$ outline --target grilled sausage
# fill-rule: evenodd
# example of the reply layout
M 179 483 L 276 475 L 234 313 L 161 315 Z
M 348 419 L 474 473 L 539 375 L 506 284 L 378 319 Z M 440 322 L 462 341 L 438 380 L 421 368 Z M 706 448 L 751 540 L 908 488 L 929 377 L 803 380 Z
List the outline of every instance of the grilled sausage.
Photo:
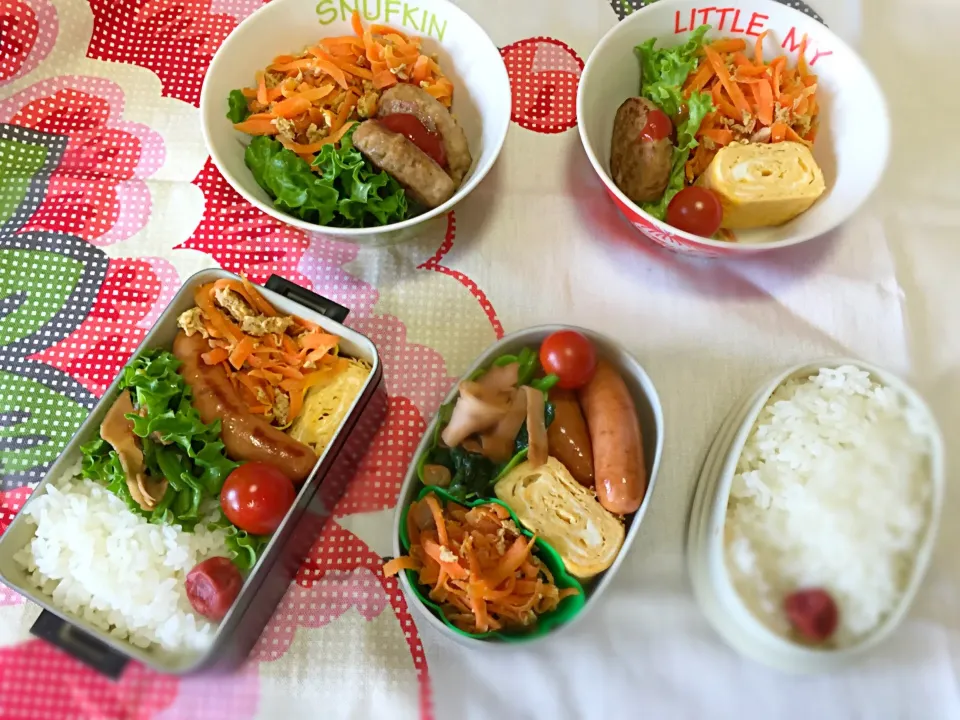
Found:
M 440 102 L 420 87 L 407 83 L 399 83 L 383 93 L 378 104 L 378 117 L 399 113 L 407 113 L 415 115 L 429 131 L 438 133 L 442 138 L 448 165 L 447 171 L 458 188 L 471 165 L 472 161 L 465 133 L 456 120 Z
M 576 394 L 572 391 L 556 388 L 550 391 L 550 399 L 555 408 L 555 417 L 548 429 L 549 452 L 566 467 L 574 478 L 583 486 L 594 487 L 594 465 L 593 454 L 587 427 Z
M 177 334 L 173 347 L 174 355 L 183 363 L 180 373 L 193 392 L 193 405 L 198 411 L 203 422 L 209 424 L 220 418 L 222 425 L 221 438 L 231 459 L 244 462 L 264 462 L 275 466 L 295 483 L 302 483 L 312 471 L 318 459 L 313 450 L 249 412 L 221 366 L 208 366 L 200 356 L 209 350 L 209 344 L 199 333 L 189 337 L 182 331 Z
M 449 175 L 432 159 L 405 136 L 388 130 L 375 120 L 369 120 L 362 123 L 353 134 L 353 145 L 373 164 L 395 178 L 415 201 L 429 208 L 438 207 L 452 197 L 456 190 L 456 185 Z
M 589 429 L 595 461 L 594 465 L 597 497 L 601 504 L 611 512 L 623 515 L 635 512 L 643 501 L 647 484 L 639 422 L 636 409 L 625 382 L 616 369 L 605 360 L 600 360 L 593 378 L 579 393 L 579 400 Z
M 630 200 L 637 204 L 659 200 L 666 189 L 671 171 L 673 152 L 673 144 L 669 137 L 654 141 L 642 139 L 641 134 L 647 122 L 647 116 L 650 111 L 658 109 L 655 104 L 644 98 L 636 97 L 625 100 L 616 113 L 612 137 L 610 168 L 613 181 Z

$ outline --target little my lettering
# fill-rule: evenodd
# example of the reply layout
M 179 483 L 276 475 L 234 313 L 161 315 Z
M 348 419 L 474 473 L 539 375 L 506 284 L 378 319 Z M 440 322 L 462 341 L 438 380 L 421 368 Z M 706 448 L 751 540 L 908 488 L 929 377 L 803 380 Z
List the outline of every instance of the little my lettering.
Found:
M 447 21 L 438 19 L 436 14 L 420 8 L 413 4 L 399 0 L 319 0 L 315 9 L 320 25 L 327 25 L 339 19 L 343 22 L 349 22 L 353 12 L 357 10 L 367 22 L 375 21 L 388 25 L 401 24 L 419 33 L 430 35 L 442 42 L 447 28 Z
M 770 16 L 757 12 L 749 12 L 733 7 L 708 7 L 675 12 L 675 34 L 689 32 L 704 24 L 709 24 L 719 32 L 743 34 L 754 37 L 758 37 L 769 28 L 765 26 Z M 813 41 L 808 41 L 804 54 L 808 59 L 808 66 L 813 67 L 820 58 L 832 55 L 834 51 L 818 49 Z M 798 38 L 797 28 L 791 27 L 784 37 L 781 47 L 790 52 L 798 52 L 802 42 L 802 35 Z

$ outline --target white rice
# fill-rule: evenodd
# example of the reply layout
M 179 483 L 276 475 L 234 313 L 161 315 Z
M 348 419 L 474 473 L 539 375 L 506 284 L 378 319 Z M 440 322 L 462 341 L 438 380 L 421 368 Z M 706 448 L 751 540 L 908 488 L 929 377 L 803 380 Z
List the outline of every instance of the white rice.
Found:
M 913 563 L 930 513 L 929 437 L 923 415 L 892 389 L 881 385 L 866 372 L 850 365 L 834 369 L 822 369 L 810 379 L 791 380 L 779 387 L 764 407 L 744 447 L 732 485 L 726 523 L 726 558 L 734 585 L 751 610 L 773 630 L 787 636 L 791 630 L 783 609 L 784 597 L 797 589 L 820 587 L 831 593 L 839 607 L 839 626 L 832 642 L 837 648 L 854 644 L 875 628 L 897 606 L 911 575 Z
M 207 531 L 205 523 L 198 523 L 194 533 L 185 532 L 178 526 L 156 525 L 130 511 L 122 501 L 98 483 L 77 477 L 79 466 L 66 473 L 59 481 L 48 483 L 44 495 L 35 499 L 25 512 L 37 528 L 33 541 L 14 557 L 27 571 L 32 582 L 44 593 L 51 596 L 58 607 L 85 620 L 101 630 L 141 648 L 160 647 L 171 652 L 203 649 L 209 645 L 216 626 L 193 612 L 184 588 L 185 575 L 200 561 L 216 555 L 228 556 L 223 531 Z

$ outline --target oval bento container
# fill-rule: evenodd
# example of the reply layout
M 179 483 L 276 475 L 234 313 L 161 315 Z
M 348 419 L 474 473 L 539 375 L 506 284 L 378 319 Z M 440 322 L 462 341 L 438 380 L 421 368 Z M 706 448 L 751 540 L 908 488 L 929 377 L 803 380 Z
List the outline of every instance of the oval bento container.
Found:
M 511 90 L 509 78 L 498 48 L 483 29 L 468 13 L 446 0 L 420 0 L 416 3 L 380 2 L 347 3 L 340 0 L 272 0 L 240 23 L 220 45 L 205 75 L 200 97 L 200 120 L 206 147 L 218 169 L 233 189 L 254 206 L 282 222 L 309 232 L 321 232 L 343 241 L 376 246 L 392 244 L 416 237 L 426 222 L 444 215 L 474 189 L 492 168 L 502 148 L 510 124 Z M 279 210 L 245 165 L 244 154 L 251 137 L 236 130 L 226 115 L 230 90 L 252 86 L 256 74 L 280 55 L 299 52 L 324 38 L 354 35 L 350 17 L 354 8 L 359 8 L 364 25 L 385 24 L 422 38 L 424 54 L 435 54 L 442 69 L 455 86 L 451 111 L 464 130 L 474 162 L 454 196 L 438 207 L 391 225 L 358 228 L 342 228 L 313 224 Z
M 600 334 L 578 327 L 553 325 L 528 328 L 506 336 L 488 348 L 471 366 L 461 379 L 467 379 L 479 369 L 488 367 L 496 357 L 506 354 L 517 354 L 523 347 L 538 348 L 546 337 L 560 330 L 576 330 L 591 340 L 599 356 L 606 359 L 618 369 L 631 393 L 640 422 L 648 486 L 640 508 L 626 520 L 625 540 L 615 561 L 609 569 L 592 579 L 582 582 L 586 602 L 575 612 L 564 613 L 562 622 L 552 622 L 546 631 L 511 636 L 507 641 L 498 636 L 482 637 L 468 634 L 451 627 L 439 615 L 439 608 L 426 606 L 422 592 L 414 586 L 415 574 L 409 571 L 399 573 L 400 584 L 408 602 L 426 623 L 448 639 L 466 646 L 513 646 L 537 642 L 571 626 L 587 614 L 612 581 L 636 537 L 641 523 L 651 503 L 661 460 L 664 438 L 664 425 L 661 404 L 653 383 L 639 362 L 621 346 Z M 424 487 L 417 476 L 417 461 L 428 448 L 433 436 L 438 419 L 436 415 L 427 429 L 411 463 L 400 491 L 393 529 L 393 550 L 395 557 L 404 554 L 404 522 L 408 506 L 420 496 Z M 458 382 L 443 400 L 443 404 L 449 403 L 458 395 Z
M 785 672 L 798 674 L 828 672 L 850 665 L 891 635 L 906 616 L 930 563 L 938 529 L 945 487 L 943 440 L 931 410 L 917 392 L 895 375 L 862 361 L 845 358 L 831 358 L 796 366 L 780 373 L 734 406 L 722 424 L 706 456 L 692 503 L 687 536 L 687 562 L 694 593 L 702 610 L 718 634 L 734 649 L 745 657 Z M 855 645 L 838 649 L 818 649 L 793 642 L 774 632 L 753 615 L 736 590 L 727 570 L 724 549 L 724 533 L 730 490 L 740 456 L 755 423 L 768 399 L 785 381 L 813 376 L 822 368 L 835 368 L 850 364 L 868 372 L 876 380 L 893 389 L 920 418 L 930 446 L 929 475 L 931 487 L 930 514 L 918 547 L 909 579 L 899 604 L 874 630 Z
M 387 407 L 382 366 L 375 346 L 369 339 L 343 325 L 348 309 L 278 276 L 271 276 L 260 292 L 280 313 L 297 315 L 340 337 L 343 354 L 365 360 L 371 365 L 371 373 L 344 420 L 297 494 L 295 501 L 246 578 L 237 599 L 217 627 L 209 646 L 201 651 L 170 652 L 155 646 L 145 650 L 99 629 L 81 617 L 58 608 L 50 595 L 44 594 L 28 581 L 25 570 L 12 558 L 33 539 L 35 526 L 27 520 L 25 511 L 48 485 L 79 460 L 80 445 L 96 435 L 100 423 L 116 398 L 119 374 L 0 538 L 0 581 L 44 609 L 30 631 L 109 677 L 117 678 L 130 658 L 138 661 L 161 673 L 182 675 L 206 671 L 228 671 L 240 665 L 253 647 L 355 471 L 385 416 Z M 177 320 L 181 313 L 195 306 L 194 295 L 197 286 L 221 279 L 241 279 L 232 273 L 215 269 L 198 272 L 186 281 L 133 355 L 153 348 L 170 348 L 178 329 Z
M 578 132 L 588 158 L 616 207 L 642 238 L 674 251 L 705 257 L 748 257 L 760 252 L 792 246 L 826 234 L 851 218 L 877 187 L 886 168 L 891 142 L 889 110 L 879 83 L 858 53 L 816 18 L 790 6 L 796 3 L 771 0 L 740 0 L 729 8 L 708 6 L 698 0 L 656 0 L 635 11 L 611 28 L 591 52 L 580 78 L 577 97 Z M 809 210 L 781 226 L 735 231 L 736 241 L 708 239 L 678 229 L 654 217 L 632 201 L 612 182 L 609 163 L 614 116 L 623 101 L 640 93 L 640 67 L 633 48 L 652 38 L 659 48 L 681 45 L 692 31 L 704 23 L 712 25 L 708 39 L 731 37 L 746 39 L 750 56 L 759 34 L 770 31 L 764 40 L 765 58 L 786 54 L 792 66 L 797 62 L 803 36 L 808 38 L 806 57 L 818 79 L 818 97 L 822 105 L 820 129 L 813 147 L 813 156 L 824 172 L 826 191 Z M 859 120 L 864 112 L 871 118 L 868 124 Z

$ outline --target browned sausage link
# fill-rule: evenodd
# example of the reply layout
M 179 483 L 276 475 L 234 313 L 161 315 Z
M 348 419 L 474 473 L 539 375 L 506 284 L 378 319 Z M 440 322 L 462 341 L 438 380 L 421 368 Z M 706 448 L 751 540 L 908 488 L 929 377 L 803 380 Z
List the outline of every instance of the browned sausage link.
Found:
M 617 187 L 632 201 L 637 204 L 659 200 L 667 187 L 672 167 L 673 145 L 669 138 L 653 141 L 641 139 L 641 134 L 646 124 L 648 113 L 657 108 L 655 104 L 644 98 L 627 98 L 616 113 L 611 143 L 610 169 L 612 178 Z
M 399 83 L 383 93 L 378 104 L 378 117 L 399 113 L 407 113 L 416 115 L 428 130 L 440 134 L 444 147 L 448 165 L 448 173 L 457 188 L 470 168 L 472 161 L 465 133 L 451 113 L 437 100 L 420 87 L 407 83 Z
M 189 338 L 181 330 L 174 341 L 173 351 L 176 357 L 183 362 L 180 373 L 193 392 L 193 403 L 205 424 L 220 419 L 222 423 L 221 438 L 231 459 L 243 462 L 264 462 L 274 465 L 295 483 L 302 483 L 312 471 L 318 458 L 312 449 L 250 413 L 234 388 L 222 367 L 207 365 L 199 355 L 209 350 L 209 343 L 198 333 Z
M 375 166 L 391 175 L 402 185 L 413 200 L 429 208 L 439 207 L 455 194 L 457 186 L 447 173 L 430 157 L 403 135 L 390 131 L 375 120 L 366 120 L 355 130 L 353 137 L 354 146 Z
M 548 429 L 548 438 L 550 453 L 565 466 L 579 483 L 587 487 L 594 487 L 594 463 L 592 449 L 586 423 L 575 393 L 571 391 L 557 388 L 550 391 L 550 399 L 555 408 L 555 417 Z
M 591 381 L 580 391 L 579 396 L 591 438 L 595 461 L 596 492 L 600 503 L 609 511 L 623 515 L 635 512 L 640 506 L 645 495 L 647 483 L 639 422 L 635 406 L 624 381 L 617 370 L 605 360 L 601 360 Z

